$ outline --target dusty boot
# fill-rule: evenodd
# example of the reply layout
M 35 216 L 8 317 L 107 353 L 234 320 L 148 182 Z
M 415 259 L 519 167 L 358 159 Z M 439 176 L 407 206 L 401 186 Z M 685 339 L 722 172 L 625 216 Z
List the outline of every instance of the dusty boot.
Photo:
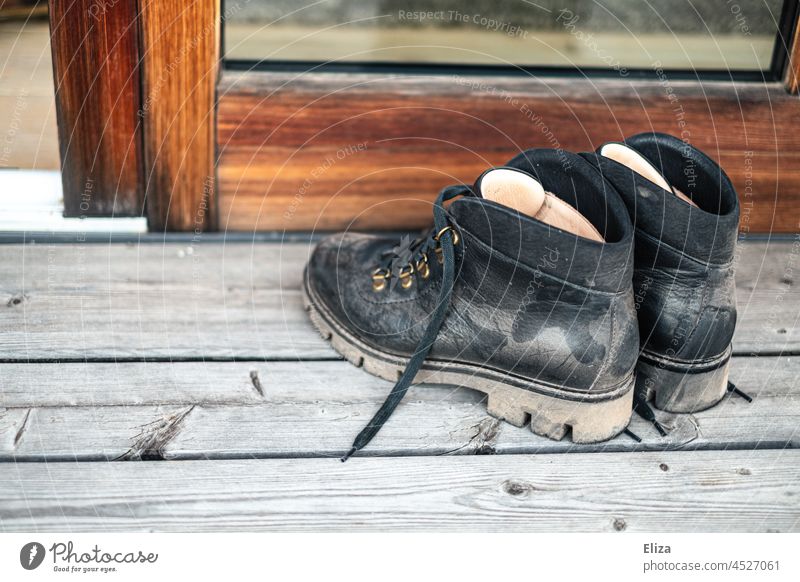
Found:
M 599 166 L 606 179 L 614 184 L 625 202 L 636 229 L 634 283 L 635 299 L 642 345 L 637 370 L 637 401 L 652 399 L 657 408 L 673 412 L 693 412 L 713 406 L 726 394 L 731 345 L 736 319 L 734 260 L 739 214 L 738 198 L 730 181 L 719 165 L 697 149 L 672 136 L 654 133 L 643 133 L 630 138 L 623 143 L 608 143 L 585 157 Z
M 312 255 L 304 276 L 306 305 L 315 326 L 347 360 L 374 375 L 397 383 L 384 404 L 360 435 L 346 457 L 366 445 L 392 413 L 413 381 L 459 385 L 488 394 L 488 413 L 519 427 L 529 422 L 533 432 L 558 440 L 569 434 L 574 442 L 597 442 L 612 438 L 626 427 L 630 418 L 639 339 L 633 304 L 632 277 L 633 230 L 623 202 L 595 168 L 579 156 L 551 150 L 531 150 L 515 158 L 528 165 L 530 174 L 510 167 L 487 170 L 473 186 L 452 186 L 442 191 L 433 207 L 435 227 L 422 238 L 395 240 L 361 234 L 338 234 L 322 241 Z M 455 199 L 446 209 L 444 202 Z

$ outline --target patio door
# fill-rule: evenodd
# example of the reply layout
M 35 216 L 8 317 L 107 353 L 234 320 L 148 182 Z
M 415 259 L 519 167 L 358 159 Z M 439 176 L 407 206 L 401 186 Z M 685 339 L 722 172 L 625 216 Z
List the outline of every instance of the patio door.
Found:
M 800 61 L 797 0 L 766 0 L 642 3 L 632 9 L 618 0 L 514 1 L 498 5 L 477 1 L 384 2 L 256 0 L 191 0 L 181 3 L 150 0 L 51 0 L 50 8 L 66 209 L 70 215 L 147 215 L 151 230 L 209 231 L 380 229 L 421 227 L 430 221 L 430 202 L 443 185 L 473 179 L 485 166 L 501 164 L 528 147 L 551 147 L 582 151 L 639 131 L 670 132 L 709 152 L 729 173 L 742 198 L 742 232 L 797 232 L 800 203 L 800 101 L 797 96 Z

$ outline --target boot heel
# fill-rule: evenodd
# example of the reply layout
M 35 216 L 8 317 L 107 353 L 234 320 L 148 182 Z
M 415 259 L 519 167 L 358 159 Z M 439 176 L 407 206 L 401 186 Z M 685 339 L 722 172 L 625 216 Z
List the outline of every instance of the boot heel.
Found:
M 637 391 L 644 391 L 657 409 L 675 413 L 692 413 L 712 407 L 723 399 L 727 391 L 727 387 L 730 359 L 716 369 L 701 371 L 667 369 L 665 365 L 645 361 L 640 358 L 637 367 Z
M 630 388 L 618 397 L 606 400 L 566 400 L 519 388 L 499 385 L 488 391 L 487 411 L 491 416 L 521 427 L 530 422 L 530 428 L 533 433 L 559 441 L 571 432 L 571 441 L 577 443 L 594 443 L 611 439 L 627 427 L 631 414 L 633 391 L 633 379 Z

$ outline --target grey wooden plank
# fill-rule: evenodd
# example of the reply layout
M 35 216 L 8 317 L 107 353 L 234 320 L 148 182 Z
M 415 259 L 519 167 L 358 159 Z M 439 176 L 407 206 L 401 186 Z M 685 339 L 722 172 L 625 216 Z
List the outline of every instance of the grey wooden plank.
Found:
M 736 260 L 736 285 L 738 309 L 738 319 L 734 342 L 734 351 L 740 355 L 748 354 L 796 352 L 800 349 L 800 291 L 796 274 L 800 264 L 800 235 L 795 235 L 791 241 L 767 242 L 741 241 L 738 246 Z
M 0 363 L 0 408 L 76 406 L 120 406 L 186 404 L 256 404 L 264 401 L 260 388 L 262 380 L 259 374 L 268 374 L 269 384 L 291 385 L 295 383 L 293 371 L 305 368 L 282 362 L 264 363 L 199 361 L 195 362 L 159 362 L 147 363 L 115 362 L 107 363 L 85 362 L 50 363 Z M 321 381 L 304 374 L 305 381 Z
M 151 244 L 71 245 L 0 245 L 0 304 L 4 310 L 0 325 L 3 341 L 0 347 L 0 358 L 22 360 L 64 358 L 246 358 L 251 359 L 336 357 L 332 350 L 314 332 L 302 307 L 299 285 L 309 244 L 205 245 Z
M 0 531 L 217 531 L 240 530 L 279 531 L 398 531 L 429 530 L 444 531 L 735 532 L 800 532 L 800 451 L 722 451 L 571 455 L 543 455 L 353 459 L 343 464 L 334 459 L 201 461 L 173 461 L 142 463 L 23 463 L 6 466 L 0 474 Z
M 303 265 L 312 245 L 308 243 L 276 244 L 197 244 L 190 246 L 171 243 L 163 245 L 149 244 L 72 245 L 64 244 L 0 246 L 0 305 L 4 312 L 0 322 L 0 359 L 35 360 L 59 358 L 239 358 L 243 359 L 330 358 L 337 357 L 312 329 L 302 308 L 299 288 Z M 800 350 L 800 291 L 794 279 L 800 262 L 800 242 L 743 242 L 738 263 L 737 291 L 739 304 L 739 322 L 734 344 L 737 353 L 776 353 Z
M 392 385 L 342 360 L 322 361 L 219 362 L 215 361 L 181 362 L 66 362 L 0 363 L 0 408 L 18 408 L 31 407 L 190 404 L 256 404 L 275 401 L 300 402 L 378 400 Z M 750 393 L 761 396 L 792 397 L 800 388 L 800 357 L 794 356 L 770 357 L 733 357 L 729 378 Z M 421 397 L 430 394 L 433 401 L 447 401 L 472 391 L 433 387 L 420 392 Z M 475 392 L 475 403 L 482 398 Z
M 147 455 L 169 459 L 340 456 L 392 387 L 343 361 L 311 362 L 225 362 L 91 364 L 0 364 L 0 378 L 8 388 L 0 397 L 0 455 L 0 460 L 96 460 Z M 800 357 L 734 358 L 730 377 L 755 398 L 752 404 L 733 396 L 715 408 L 692 415 L 657 414 L 672 431 L 665 439 L 637 415 L 632 418 L 631 429 L 644 439 L 640 445 L 624 434 L 606 443 L 586 445 L 550 441 L 487 416 L 483 394 L 463 388 L 425 385 L 414 387 L 364 455 L 386 455 L 589 452 L 680 449 L 779 448 L 800 446 Z M 14 377 L 27 378 L 23 383 L 14 382 Z

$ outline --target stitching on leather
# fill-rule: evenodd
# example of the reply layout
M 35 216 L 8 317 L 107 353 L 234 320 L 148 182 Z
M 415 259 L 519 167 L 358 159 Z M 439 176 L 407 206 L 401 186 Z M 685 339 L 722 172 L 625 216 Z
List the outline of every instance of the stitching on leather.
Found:
M 659 354 L 651 350 L 645 349 L 642 350 L 642 354 L 648 358 L 656 361 L 661 360 L 679 365 L 687 365 L 712 364 L 722 360 L 727 356 L 730 357 L 730 344 L 727 349 L 720 354 L 708 358 L 688 360 L 672 358 L 663 354 Z
M 694 322 L 692 328 L 687 336 L 680 349 L 676 354 L 677 357 L 680 357 L 688 347 L 694 335 L 698 328 L 700 322 L 702 321 L 707 304 L 709 290 L 711 286 L 706 278 L 705 284 L 703 286 L 703 290 L 700 302 L 700 307 L 698 311 L 697 317 Z
M 600 381 L 610 367 L 611 363 L 615 360 L 619 352 L 619 349 L 622 342 L 623 333 L 614 333 L 619 324 L 616 312 L 617 308 L 616 302 L 614 302 L 611 307 L 610 312 L 610 332 L 609 330 L 610 348 L 609 353 L 602 364 L 594 384 Z M 620 330 L 621 332 L 625 330 Z
M 670 250 L 678 254 L 692 262 L 705 267 L 710 267 L 722 269 L 733 267 L 734 261 L 732 260 L 725 263 L 720 263 L 706 262 L 695 258 L 685 252 L 674 247 L 668 243 L 657 239 L 640 228 L 636 227 L 636 233 L 641 235 L 656 245 L 665 247 Z
M 514 259 L 482 242 L 479 238 L 463 226 L 459 225 L 459 229 L 481 247 L 489 250 L 490 253 L 498 257 L 509 264 L 513 264 L 520 270 L 531 273 L 537 272 L 543 277 L 560 284 L 591 294 L 602 295 L 612 297 L 620 296 L 625 294 L 626 290 L 615 292 L 605 291 L 587 287 L 559 278 L 541 270 L 537 271 L 529 266 L 516 259 Z
M 701 309 L 694 327 L 689 334 L 686 341 L 677 355 L 680 356 L 689 344 L 691 340 L 698 328 L 698 324 L 702 321 L 706 310 L 709 306 L 709 295 L 712 295 L 711 285 L 705 284 L 703 292 L 703 296 L 701 302 Z M 725 274 L 726 279 L 729 274 Z M 718 311 L 717 315 L 719 315 Z

